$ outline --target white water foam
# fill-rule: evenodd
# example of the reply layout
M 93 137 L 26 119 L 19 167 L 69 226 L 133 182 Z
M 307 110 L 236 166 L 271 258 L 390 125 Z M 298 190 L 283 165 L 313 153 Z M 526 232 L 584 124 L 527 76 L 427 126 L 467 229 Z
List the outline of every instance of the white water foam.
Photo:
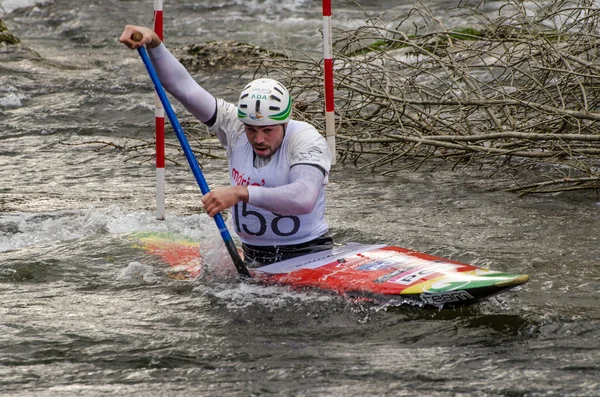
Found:
M 318 303 L 330 302 L 337 297 L 333 295 L 325 295 L 321 293 L 313 292 L 315 293 L 297 291 L 285 286 L 266 286 L 261 284 L 240 283 L 230 286 L 222 286 L 224 289 L 212 292 L 218 298 L 226 305 L 227 309 L 233 311 L 238 310 L 242 310 L 254 305 L 274 309 L 292 304 L 302 305 L 308 302 L 320 302 Z M 202 285 L 201 289 L 207 288 Z
M 0 11 L 5 15 L 10 13 L 17 9 L 22 8 L 29 7 L 37 5 L 50 4 L 54 2 L 51 0 L 0 0 Z
M 17 108 L 21 107 L 23 103 L 23 100 L 27 99 L 26 95 L 19 93 L 9 93 L 8 95 L 0 97 L 0 109 Z
M 205 214 L 183 215 L 172 215 L 161 221 L 157 220 L 154 213 L 143 211 L 128 211 L 116 206 L 105 208 L 93 208 L 84 210 L 66 211 L 39 214 L 35 213 L 12 213 L 0 215 L 0 252 L 8 251 L 38 245 L 42 245 L 78 239 L 100 234 L 124 234 L 138 232 L 162 232 L 182 234 L 198 240 L 215 233 L 214 221 Z

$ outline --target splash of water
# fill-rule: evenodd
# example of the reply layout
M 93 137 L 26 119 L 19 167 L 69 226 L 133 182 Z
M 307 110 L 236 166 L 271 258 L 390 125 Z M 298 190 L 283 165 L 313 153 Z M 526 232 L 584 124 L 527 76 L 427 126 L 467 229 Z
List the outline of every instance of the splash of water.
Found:
M 153 284 L 158 282 L 163 279 L 155 274 L 154 273 L 154 267 L 138 262 L 130 262 L 126 268 L 120 271 L 117 277 L 117 281 L 143 281 L 144 283 Z

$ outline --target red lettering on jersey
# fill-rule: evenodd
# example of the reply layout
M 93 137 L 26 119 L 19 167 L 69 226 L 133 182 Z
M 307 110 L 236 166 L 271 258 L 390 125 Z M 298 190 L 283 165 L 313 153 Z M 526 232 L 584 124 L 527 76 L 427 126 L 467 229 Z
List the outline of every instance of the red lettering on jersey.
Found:
M 232 178 L 238 186 L 264 186 L 266 182 L 263 178 L 260 183 L 251 183 L 250 177 L 246 178 L 245 178 L 243 173 L 240 174 L 240 172 L 234 168 L 232 170 Z

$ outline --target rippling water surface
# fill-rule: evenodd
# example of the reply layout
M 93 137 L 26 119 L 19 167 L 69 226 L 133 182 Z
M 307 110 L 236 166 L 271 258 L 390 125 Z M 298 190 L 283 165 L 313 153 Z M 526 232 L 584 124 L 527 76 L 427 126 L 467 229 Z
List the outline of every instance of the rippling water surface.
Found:
M 224 255 L 213 221 L 201 212 L 200 193 L 187 167 L 167 166 L 167 220 L 155 220 L 154 171 L 151 163 L 89 141 L 152 140 L 154 103 L 149 80 L 137 55 L 116 43 L 125 23 L 150 24 L 152 19 L 152 1 L 44 2 L 5 0 L 3 20 L 22 41 L 21 48 L 0 47 L 0 393 L 9 396 L 193 395 L 454 396 L 600 396 L 600 248 L 600 202 L 597 195 L 522 197 L 499 190 L 508 180 L 477 170 L 404 171 L 392 178 L 369 174 L 347 165 L 336 165 L 329 184 L 327 218 L 337 241 L 394 244 L 502 271 L 530 274 L 531 281 L 525 286 L 469 308 L 433 310 L 411 307 L 350 302 L 339 296 L 238 282 Z M 275 49 L 289 42 L 308 51 L 320 46 L 321 10 L 318 1 L 215 1 L 209 4 L 181 1 L 165 4 L 165 32 L 169 46 L 216 39 L 239 40 Z M 142 231 L 176 232 L 193 237 L 212 253 L 211 276 L 191 282 L 167 278 L 165 264 L 137 248 L 130 234 Z M 230 97 L 237 87 L 239 71 L 196 76 L 213 93 Z M 360 24 L 362 11 L 349 1 L 333 5 L 338 27 Z M 206 178 L 212 187 L 228 183 L 223 160 L 202 161 Z M 407 7 L 388 0 L 361 2 L 364 9 L 373 15 Z M 431 4 L 438 18 L 448 18 L 452 2 Z

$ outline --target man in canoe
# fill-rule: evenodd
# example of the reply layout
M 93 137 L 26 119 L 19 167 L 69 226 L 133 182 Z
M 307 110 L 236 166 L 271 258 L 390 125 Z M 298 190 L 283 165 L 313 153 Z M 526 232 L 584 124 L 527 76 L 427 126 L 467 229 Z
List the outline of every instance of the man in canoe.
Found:
M 331 237 L 327 236 L 328 226 L 324 219 L 325 191 L 331 164 L 331 157 L 326 141 L 311 124 L 291 119 L 292 101 L 288 90 L 276 80 L 263 78 L 252 81 L 241 92 L 237 106 L 212 96 L 195 81 L 180 62 L 171 54 L 155 32 L 145 27 L 127 25 L 119 40 L 129 48 L 136 49 L 144 44 L 164 88 L 198 119 L 216 133 L 227 154 L 231 186 L 216 188 L 202 198 L 203 207 L 211 217 L 231 207 L 235 231 L 241 240 L 246 264 L 250 267 L 256 267 L 331 248 L 333 244 Z M 134 41 L 131 37 L 138 32 L 142 34 L 142 40 Z

